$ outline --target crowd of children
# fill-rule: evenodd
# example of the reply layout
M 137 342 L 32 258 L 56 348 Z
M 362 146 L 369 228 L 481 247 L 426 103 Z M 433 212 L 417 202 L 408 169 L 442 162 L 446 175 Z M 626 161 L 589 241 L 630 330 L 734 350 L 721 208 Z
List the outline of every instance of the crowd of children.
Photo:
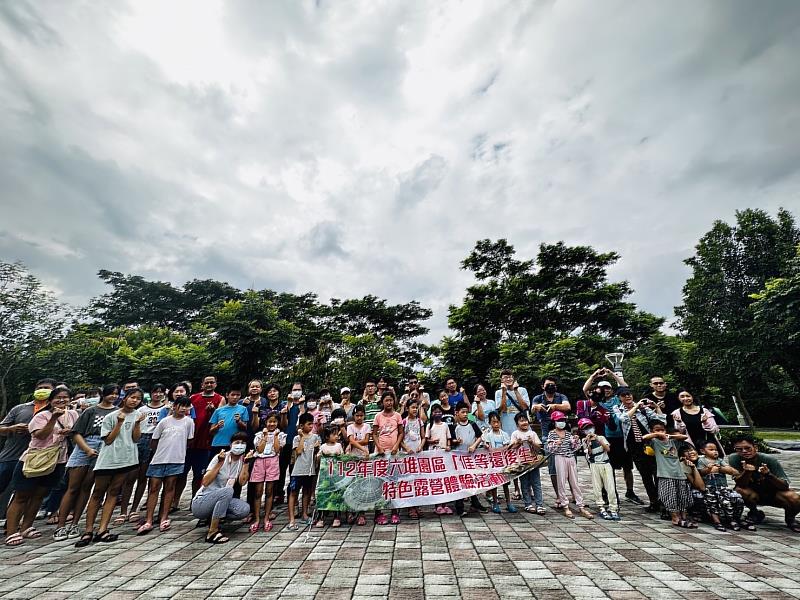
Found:
M 206 542 L 218 544 L 229 541 L 219 528 L 222 520 L 245 520 L 251 533 L 272 530 L 280 506 L 287 503 L 288 529 L 367 524 L 365 513 L 314 513 L 312 506 L 320 457 L 413 454 L 428 449 L 473 453 L 480 449 L 526 448 L 532 456 L 545 453 L 556 496 L 555 508 L 569 519 L 578 515 L 592 520 L 577 474 L 587 465 L 597 515 L 608 521 L 622 520 L 609 440 L 599 430 L 615 417 L 634 445 L 640 444 L 644 454 L 654 458 L 658 502 L 676 527 L 694 529 L 702 519 L 720 531 L 756 528 L 743 516 L 744 500 L 729 484 L 728 477 L 739 478 L 741 473 L 720 456 L 720 446 L 714 439 L 695 447 L 687 434 L 676 431 L 659 410 L 632 402 L 620 386 L 621 402 L 599 415 L 590 399 L 583 416 L 571 425 L 568 418 L 570 402 L 555 390 L 555 378 L 544 379 L 542 394 L 531 400 L 506 370 L 495 402 L 487 399 L 485 386 L 477 385 L 473 399 L 450 378 L 432 403 L 417 381 L 399 398 L 386 379 L 368 380 L 361 400 L 353 403 L 349 387 L 340 389 L 341 402 L 334 402 L 330 390 L 306 394 L 298 382 L 283 400 L 278 385 L 251 381 L 244 399 L 238 387 L 231 387 L 224 397 L 216 393 L 216 378 L 206 377 L 202 392 L 190 396 L 191 384 L 153 385 L 148 396 L 135 382 L 108 386 L 78 398 L 65 385 L 43 379 L 25 410 L 14 408 L 0 425 L 0 434 L 25 450 L 16 458 L 8 481 L 14 493 L 8 507 L 5 544 L 14 546 L 42 535 L 33 524 L 39 510 L 55 495 L 59 506 L 51 517 L 55 541 L 74 540 L 77 547 L 117 540 L 110 527 L 131 523 L 137 535 L 168 531 L 189 474 L 193 472 L 191 510 L 199 525 L 208 527 Z M 514 501 L 521 499 L 526 513 L 546 515 L 539 467 L 535 467 L 502 488 L 502 504 L 508 513 L 517 513 Z M 498 488 L 486 492 L 490 507 L 481 504 L 482 493 L 432 507 L 435 515 L 467 515 L 466 499 L 472 511 L 502 513 Z M 394 508 L 389 515 L 375 511 L 375 525 L 400 524 L 401 512 Z M 543 440 L 532 427 L 534 417 L 540 421 Z M 418 519 L 421 507 L 411 507 L 408 517 Z

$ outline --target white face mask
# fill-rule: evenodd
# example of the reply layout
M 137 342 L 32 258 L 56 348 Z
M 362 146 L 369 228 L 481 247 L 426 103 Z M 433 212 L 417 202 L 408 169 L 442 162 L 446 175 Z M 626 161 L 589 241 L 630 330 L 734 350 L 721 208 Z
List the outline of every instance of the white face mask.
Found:
M 323 403 L 324 402 L 332 400 L 332 397 L 329 395 L 325 395 L 320 398 L 320 399 Z
M 306 403 L 306 408 L 309 410 L 315 410 L 317 406 L 317 402 L 313 401 L 310 401 Z
M 236 455 L 243 455 L 246 449 L 246 444 L 242 443 L 236 443 L 231 446 L 231 453 L 235 454 Z
M 583 430 L 586 435 L 590 435 L 595 433 L 595 428 L 590 427 Z
M 562 429 L 562 430 L 566 428 L 566 422 L 564 421 L 559 421 L 555 422 L 556 429 Z

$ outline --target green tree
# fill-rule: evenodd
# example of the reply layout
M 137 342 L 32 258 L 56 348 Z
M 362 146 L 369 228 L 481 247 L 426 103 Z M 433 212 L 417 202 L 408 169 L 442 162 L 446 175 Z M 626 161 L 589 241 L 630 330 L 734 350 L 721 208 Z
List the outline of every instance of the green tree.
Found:
M 60 332 L 64 325 L 67 315 L 65 306 L 56 302 L 52 293 L 44 288 L 39 280 L 20 263 L 0 262 L 0 412 L 5 415 L 9 404 L 9 390 L 17 399 L 22 390 L 17 383 L 14 370 L 20 367 L 22 363 L 34 355 L 37 350 Z

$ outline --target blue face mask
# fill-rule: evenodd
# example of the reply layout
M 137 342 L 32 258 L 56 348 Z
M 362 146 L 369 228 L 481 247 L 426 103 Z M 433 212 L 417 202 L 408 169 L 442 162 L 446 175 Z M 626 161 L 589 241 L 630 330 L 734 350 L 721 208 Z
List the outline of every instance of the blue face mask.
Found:
M 85 398 L 84 401 L 88 407 L 94 406 L 98 404 L 99 404 L 100 398 L 98 397 L 93 397 L 91 398 Z

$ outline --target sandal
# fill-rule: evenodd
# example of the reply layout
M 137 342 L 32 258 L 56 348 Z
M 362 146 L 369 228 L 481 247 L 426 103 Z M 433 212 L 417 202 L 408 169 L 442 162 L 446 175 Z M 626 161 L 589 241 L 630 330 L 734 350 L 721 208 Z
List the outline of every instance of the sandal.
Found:
M 254 522 L 250 524 L 249 529 L 250 533 L 253 534 L 259 531 L 260 527 L 260 522 L 258 521 L 254 521 Z
M 722 523 L 712 523 L 712 526 L 718 531 L 722 532 L 726 532 L 727 530 Z
M 86 532 L 81 535 L 80 539 L 73 545 L 78 548 L 85 547 L 92 543 L 94 536 L 92 532 Z
M 138 511 L 135 511 L 131 512 L 128 518 L 128 522 L 132 523 L 136 521 L 139 521 L 140 517 L 140 513 Z
M 289 530 L 295 531 L 299 530 L 299 525 L 296 523 L 291 523 L 287 525 L 286 529 Z
M 265 533 L 270 532 L 273 527 L 273 525 L 271 521 L 269 520 L 267 521 L 265 521 L 264 526 L 263 528 Z
M 579 514 L 584 517 L 590 520 L 594 520 L 594 515 L 584 507 L 579 508 Z
M 735 521 L 731 521 L 731 523 L 730 525 L 732 530 L 736 531 L 740 531 L 741 529 L 741 527 L 739 523 Z
M 113 520 L 112 525 L 117 526 L 118 526 L 122 525 L 126 523 L 128 519 L 128 515 L 126 514 L 121 514 Z
M 379 514 L 375 519 L 375 524 L 380 525 L 385 525 L 389 522 L 386 516 L 382 514 Z
M 230 540 L 221 533 L 222 532 L 217 531 L 210 535 L 205 538 L 206 543 L 215 544 L 221 544 L 226 543 Z
M 398 514 L 392 514 L 390 521 L 391 524 L 396 525 L 400 523 L 400 518 Z
M 5 546 L 18 546 L 24 542 L 23 536 L 19 533 L 14 533 L 5 538 Z
M 412 519 L 419 519 L 419 513 L 418 509 L 412 507 L 412 508 L 409 509 L 409 518 Z
M 758 530 L 756 526 L 753 522 L 748 519 L 747 519 L 743 521 L 742 520 L 741 527 L 748 531 L 749 531 L 753 532 Z
M 570 509 L 571 508 L 566 507 L 562 510 L 564 510 L 564 516 L 571 519 L 574 519 L 574 515 Z
M 546 510 L 544 506 L 537 506 L 536 509 L 536 513 L 539 515 L 545 515 L 547 511 Z
M 274 512 L 270 512 L 268 518 L 269 521 L 272 521 L 276 519 L 277 518 L 277 514 Z
M 26 539 L 35 539 L 41 537 L 42 534 L 33 527 L 30 527 L 21 533 L 21 536 Z
M 687 521 L 686 522 L 686 528 L 691 529 L 698 529 L 698 524 L 690 520 L 689 520 Z
M 159 528 L 160 532 L 165 532 L 169 530 L 171 526 L 171 521 L 168 519 L 164 520 L 160 524 Z
M 247 515 L 242 521 L 243 524 L 250 524 L 254 519 L 253 515 Z
M 318 528 L 322 528 L 325 526 L 324 521 L 323 519 L 320 519 L 315 523 L 315 527 Z
M 362 515 L 361 515 L 357 517 L 356 523 L 358 526 L 362 526 L 366 525 L 366 520 L 364 516 Z
M 145 522 L 137 528 L 136 536 L 141 536 L 145 535 L 149 533 L 153 530 L 153 526 L 150 522 Z
M 515 490 L 511 494 L 512 499 L 517 500 L 521 499 L 521 497 L 520 493 Z
M 52 513 L 48 518 L 46 522 L 47 525 L 57 525 L 58 523 L 58 514 L 56 513 Z
M 537 514 L 536 511 L 536 509 L 532 506 L 526 506 L 524 510 L 529 513 L 532 514 Z
M 94 541 L 99 542 L 107 543 L 114 542 L 118 540 L 118 534 L 113 534 L 106 530 L 106 531 L 99 533 L 94 537 Z
M 332 523 L 332 527 L 335 528 L 339 528 L 341 525 L 341 521 L 339 518 L 335 518 Z

